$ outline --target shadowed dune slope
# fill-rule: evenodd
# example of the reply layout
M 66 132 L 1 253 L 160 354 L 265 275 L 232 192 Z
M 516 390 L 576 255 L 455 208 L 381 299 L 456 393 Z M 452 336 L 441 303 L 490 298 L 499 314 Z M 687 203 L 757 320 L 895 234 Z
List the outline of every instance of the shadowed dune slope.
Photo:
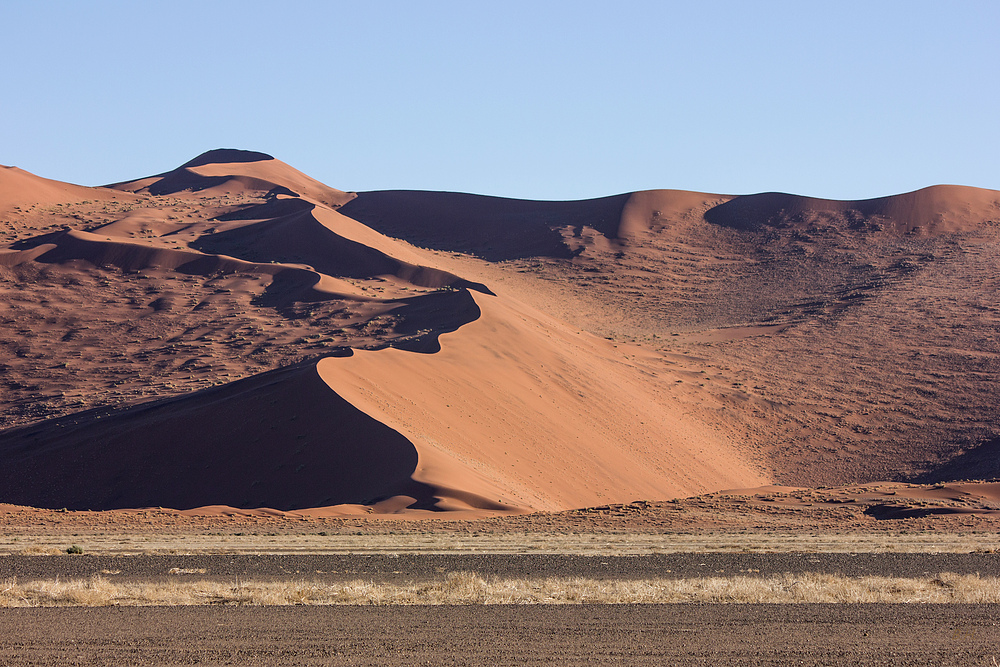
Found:
M 51 263 L 63 263 L 75 260 L 83 260 L 95 266 L 115 266 L 127 271 L 136 271 L 146 268 L 162 268 L 197 274 L 230 273 L 238 271 L 248 271 L 275 274 L 283 268 L 265 264 L 255 264 L 217 255 L 158 247 L 124 240 L 111 240 L 83 231 L 66 231 L 48 236 L 45 240 L 56 247 L 36 257 L 36 261 Z M 33 243 L 26 247 L 31 249 Z
M 427 488 L 410 480 L 417 463 L 416 450 L 403 436 L 362 413 L 331 391 L 317 374 L 314 364 L 283 369 L 184 397 L 147 404 L 121 412 L 80 414 L 0 434 L 0 488 L 5 502 L 42 507 L 81 509 L 103 509 L 162 506 L 182 509 L 208 505 L 275 508 L 285 510 L 347 503 L 369 504 L 404 492 L 424 505 L 433 502 Z
M 534 256 L 570 258 L 590 243 L 603 243 L 617 238 L 622 209 L 628 198 L 627 194 L 583 201 L 534 201 L 445 192 L 397 191 L 362 192 L 341 208 L 342 213 L 382 233 L 406 240 L 418 246 L 471 253 L 490 261 L 498 261 Z
M 214 149 L 203 153 L 183 164 L 180 168 L 190 168 L 203 167 L 207 165 L 218 164 L 257 163 L 275 161 L 274 157 L 262 152 L 238 149 Z
M 392 241 L 368 231 L 367 243 L 356 241 L 333 230 L 348 234 L 357 223 L 332 211 L 321 209 L 297 199 L 271 201 L 258 207 L 252 207 L 220 218 L 226 220 L 271 216 L 266 219 L 201 236 L 189 245 L 194 248 L 213 254 L 226 254 L 254 262 L 274 262 L 307 265 L 319 272 L 331 276 L 360 278 L 386 275 L 394 276 L 412 284 L 425 287 L 468 286 L 467 282 L 448 272 L 399 260 L 377 248 L 381 245 L 391 252 L 403 248 L 393 247 Z

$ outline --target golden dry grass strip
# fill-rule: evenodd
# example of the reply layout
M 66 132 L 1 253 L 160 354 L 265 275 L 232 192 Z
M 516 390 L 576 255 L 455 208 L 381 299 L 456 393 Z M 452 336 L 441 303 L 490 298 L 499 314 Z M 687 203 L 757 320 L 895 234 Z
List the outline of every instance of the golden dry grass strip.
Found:
M 483 577 L 475 573 L 453 571 L 440 580 L 394 584 L 358 580 L 334 584 L 303 581 L 235 581 L 226 583 L 207 581 L 172 581 L 159 583 L 114 582 L 100 576 L 87 579 L 30 581 L 23 584 L 11 579 L 0 585 L 0 607 L 200 605 L 254 605 L 258 606 L 319 605 L 566 604 L 747 603 L 1000 603 L 1000 578 L 943 573 L 935 577 L 915 578 L 881 577 L 850 578 L 831 574 L 786 574 L 759 578 L 742 576 L 638 580 L 600 580 L 581 578 L 510 579 Z
M 370 554 L 503 553 L 526 554 L 630 555 L 698 552 L 759 553 L 885 553 L 892 552 L 939 553 L 1000 552 L 1000 533 L 991 530 L 974 533 L 918 532 L 908 533 L 884 531 L 879 533 L 819 533 L 807 535 L 775 532 L 693 534 L 523 533 L 488 535 L 449 534 L 431 532 L 387 535 L 247 534 L 217 535 L 181 534 L 134 534 L 114 532 L 86 534 L 0 535 L 0 555 L 46 555 L 68 557 L 66 549 L 77 542 L 85 553 L 93 555 L 148 554 Z

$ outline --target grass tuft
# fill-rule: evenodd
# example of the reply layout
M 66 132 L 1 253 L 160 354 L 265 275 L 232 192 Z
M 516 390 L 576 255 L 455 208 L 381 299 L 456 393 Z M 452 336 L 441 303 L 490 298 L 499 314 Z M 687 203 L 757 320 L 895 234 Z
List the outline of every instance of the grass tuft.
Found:
M 358 580 L 335 584 L 301 581 L 244 581 L 224 582 L 174 579 L 162 582 L 113 582 L 99 576 L 88 579 L 32 581 L 20 584 L 15 578 L 0 585 L 0 607 L 191 605 L 244 605 L 267 606 L 304 605 L 434 605 L 513 604 L 800 603 L 1000 603 L 1000 578 L 942 573 L 935 577 L 917 578 L 866 577 L 851 578 L 827 574 L 786 574 L 767 577 L 707 577 L 687 579 L 619 580 L 598 580 L 581 578 L 507 579 L 486 578 L 471 572 L 451 572 L 439 580 L 393 584 Z

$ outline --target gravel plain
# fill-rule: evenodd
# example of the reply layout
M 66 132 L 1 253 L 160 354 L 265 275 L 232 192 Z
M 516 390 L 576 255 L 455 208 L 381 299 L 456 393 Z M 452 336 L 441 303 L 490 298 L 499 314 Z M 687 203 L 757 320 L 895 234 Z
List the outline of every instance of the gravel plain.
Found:
M 1000 608 L 996 605 L 837 605 L 628 605 L 400 607 L 276 607 L 76 608 L 0 610 L 0 665 L 152 665 L 175 664 L 224 665 L 520 665 L 552 662 L 562 665 L 961 665 L 991 665 L 1000 652 Z

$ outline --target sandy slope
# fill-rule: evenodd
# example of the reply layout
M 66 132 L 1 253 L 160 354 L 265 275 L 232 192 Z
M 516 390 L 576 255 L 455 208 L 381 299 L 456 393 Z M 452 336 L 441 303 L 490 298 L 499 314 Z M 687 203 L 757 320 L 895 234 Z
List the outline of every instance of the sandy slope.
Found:
M 16 210 L 43 207 L 57 206 L 61 204 L 76 203 L 90 200 L 107 201 L 118 198 L 117 194 L 98 189 L 45 179 L 15 167 L 0 165 L 0 212 L 9 214 Z
M 946 185 L 892 198 L 862 202 L 832 202 L 781 195 L 766 196 L 787 212 L 810 201 L 809 214 L 739 226 L 737 218 L 722 219 L 718 209 L 745 198 L 664 190 L 636 193 L 625 203 L 617 249 L 587 249 L 571 261 L 538 257 L 499 264 L 448 255 L 450 269 L 482 281 L 571 325 L 616 340 L 658 351 L 688 375 L 685 390 L 726 403 L 728 417 L 741 430 L 743 445 L 765 451 L 774 479 L 791 485 L 826 485 L 883 480 L 976 478 L 1000 475 L 997 456 L 996 327 L 999 323 L 991 290 L 996 284 L 1000 192 Z M 949 228 L 901 232 L 906 222 L 862 211 L 905 211 L 915 201 L 925 204 L 914 221 L 939 216 Z
M 0 169 L 0 218 L 6 246 L 0 248 L 0 358 L 4 373 L 0 409 L 0 501 L 52 507 L 95 508 L 220 505 L 290 509 L 338 505 L 336 512 L 440 511 L 517 512 L 676 497 L 776 482 L 795 486 L 1000 475 L 997 462 L 996 325 L 1000 192 L 949 185 L 853 203 L 773 193 L 736 196 L 661 190 L 576 202 L 531 202 L 451 193 L 393 192 L 349 193 L 333 189 L 262 153 L 219 149 L 163 174 L 98 189 L 60 184 L 11 168 Z
M 767 478 L 718 424 L 700 420 L 691 405 L 673 399 L 667 387 L 670 371 L 656 359 L 634 351 L 631 355 L 587 334 L 575 332 L 548 317 L 500 297 L 475 296 L 483 316 L 442 339 L 442 351 L 430 357 L 392 349 L 358 353 L 347 359 L 324 359 L 319 366 L 322 378 L 350 403 L 403 434 L 418 448 L 419 462 L 414 478 L 439 490 L 440 495 L 479 507 L 492 508 L 494 503 L 549 510 L 647 498 L 685 496 L 720 487 L 763 483 Z

